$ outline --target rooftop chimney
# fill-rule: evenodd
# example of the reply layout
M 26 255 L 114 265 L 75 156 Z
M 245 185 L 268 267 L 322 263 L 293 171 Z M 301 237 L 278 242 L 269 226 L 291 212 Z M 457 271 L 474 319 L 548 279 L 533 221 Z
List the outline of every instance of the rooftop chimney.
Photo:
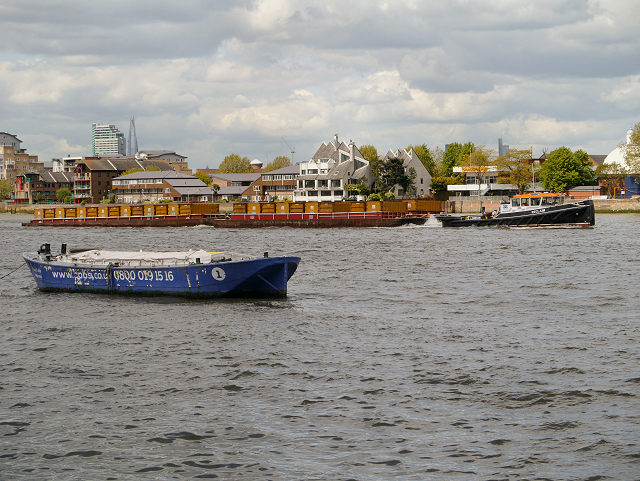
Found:
M 334 137 L 334 146 L 336 151 L 337 151 L 339 146 L 338 139 L 338 134 L 336 133 Z

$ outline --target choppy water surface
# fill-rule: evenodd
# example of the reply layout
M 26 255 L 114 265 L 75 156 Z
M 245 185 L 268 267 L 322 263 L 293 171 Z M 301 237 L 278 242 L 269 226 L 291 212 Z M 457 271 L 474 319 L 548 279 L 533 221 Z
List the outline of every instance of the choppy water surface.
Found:
M 227 230 L 208 228 L 139 229 L 73 228 L 23 228 L 19 223 L 31 217 L 0 215 L 0 277 L 21 264 L 20 252 L 37 248 L 42 242 L 129 250 L 201 248 L 302 256 L 303 261 L 290 283 L 288 300 L 207 302 L 39 292 L 25 267 L 0 280 L 3 319 L 0 328 L 0 479 L 250 479 L 306 480 L 541 479 L 567 480 L 640 479 L 640 331 L 638 326 L 640 215 L 598 215 L 596 229 L 449 229 L 421 227 L 386 229 L 297 229 Z

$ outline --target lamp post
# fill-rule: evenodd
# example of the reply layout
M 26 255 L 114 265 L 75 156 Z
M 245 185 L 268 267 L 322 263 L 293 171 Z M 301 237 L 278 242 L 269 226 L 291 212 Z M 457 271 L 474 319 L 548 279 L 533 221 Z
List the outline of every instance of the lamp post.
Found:
M 532 171 L 533 190 L 534 194 L 536 192 L 535 175 L 536 172 L 540 170 L 540 162 L 537 160 L 532 163 L 531 169 Z

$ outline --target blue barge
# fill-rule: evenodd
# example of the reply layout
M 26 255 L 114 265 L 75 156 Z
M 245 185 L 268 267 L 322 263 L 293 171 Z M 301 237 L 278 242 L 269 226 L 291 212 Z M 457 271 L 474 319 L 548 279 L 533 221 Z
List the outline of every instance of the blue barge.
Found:
M 300 261 L 299 257 L 284 256 L 280 257 L 253 257 L 227 252 L 207 252 L 203 250 L 180 252 L 120 252 L 95 249 L 68 252 L 64 243 L 59 254 L 51 254 L 50 244 L 43 244 L 37 252 L 24 253 L 23 257 L 29 267 L 39 289 L 45 291 L 93 292 L 115 294 L 181 296 L 195 298 L 237 297 L 252 298 L 286 298 L 288 281 L 295 272 Z

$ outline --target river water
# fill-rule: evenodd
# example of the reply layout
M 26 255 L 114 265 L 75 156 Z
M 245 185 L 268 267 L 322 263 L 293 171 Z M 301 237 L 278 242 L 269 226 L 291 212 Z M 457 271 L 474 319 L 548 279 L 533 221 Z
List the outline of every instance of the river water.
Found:
M 555 480 L 640 479 L 640 374 L 639 281 L 640 215 L 598 215 L 594 229 L 446 229 L 428 226 L 381 229 L 297 229 L 283 228 L 232 230 L 209 228 L 27 228 L 20 225 L 32 216 L 0 215 L 0 292 L 3 313 L 0 329 L 0 479 L 50 480 L 203 479 L 345 480 L 519 480 L 550 479 Z M 193 248 L 302 256 L 301 264 L 289 284 L 289 298 L 275 301 L 199 301 L 38 292 L 26 266 L 10 273 L 21 264 L 21 251 L 35 250 L 46 241 L 57 251 L 59 244 L 127 250 L 177 250 Z

